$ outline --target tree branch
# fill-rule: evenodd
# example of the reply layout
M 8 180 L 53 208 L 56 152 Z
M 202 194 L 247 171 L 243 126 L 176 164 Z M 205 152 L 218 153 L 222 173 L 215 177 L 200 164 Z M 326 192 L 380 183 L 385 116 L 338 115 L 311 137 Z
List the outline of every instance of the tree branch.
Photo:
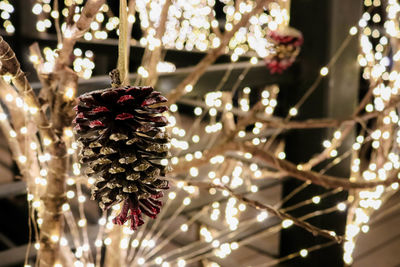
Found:
M 203 157 L 199 159 L 194 159 L 191 161 L 182 163 L 174 167 L 172 173 L 184 173 L 189 171 L 191 167 L 198 167 L 209 163 L 209 161 L 213 156 L 222 155 L 229 150 L 247 152 L 258 158 L 264 162 L 281 171 L 286 173 L 288 175 L 303 181 L 315 184 L 327 188 L 342 188 L 348 190 L 358 188 L 373 188 L 379 185 L 383 185 L 387 186 L 398 181 L 397 175 L 394 175 L 393 177 L 383 181 L 351 181 L 347 178 L 343 177 L 337 177 L 326 175 L 315 173 L 317 172 L 302 170 L 298 169 L 296 165 L 286 160 L 283 160 L 276 157 L 271 152 L 262 150 L 258 147 L 241 142 L 235 141 L 225 142 L 215 146 L 208 150 L 203 152 Z
M 347 190 L 351 189 L 360 188 L 372 188 L 381 185 L 389 186 L 393 183 L 398 181 L 397 175 L 394 175 L 393 177 L 383 181 L 352 181 L 347 178 L 341 177 L 337 177 L 326 175 L 319 174 L 313 171 L 309 171 L 299 170 L 296 165 L 286 160 L 280 159 L 276 157 L 271 153 L 267 151 L 264 151 L 254 146 L 246 144 L 239 144 L 235 143 L 239 148 L 242 147 L 242 151 L 249 152 L 263 161 L 270 164 L 276 168 L 287 173 L 289 175 L 300 180 L 322 186 L 326 188 L 342 188 Z
M 209 186 L 223 190 L 228 190 L 229 194 L 247 205 L 251 206 L 259 210 L 264 210 L 278 217 L 283 220 L 286 219 L 293 221 L 294 224 L 310 232 L 315 236 L 319 235 L 332 240 L 337 241 L 335 242 L 340 243 L 344 240 L 342 236 L 337 236 L 334 232 L 319 228 L 303 220 L 297 218 L 291 215 L 273 207 L 273 206 L 261 203 L 257 201 L 249 199 L 245 195 L 236 193 L 233 190 L 226 186 L 212 185 Z
M 150 56 L 147 64 L 143 64 L 146 62 L 141 62 L 148 72 L 148 78 L 144 82 L 145 85 L 154 87 L 157 82 L 158 78 L 157 69 L 157 64 L 160 60 L 163 46 L 162 45 L 162 38 L 164 35 L 166 28 L 166 24 L 168 17 L 168 10 L 172 3 L 172 0 L 166 0 L 163 6 L 161 13 L 160 21 L 156 31 L 155 39 L 159 40 L 160 44 L 154 48 L 154 50 L 150 52 Z M 145 50 L 151 50 L 148 45 Z
M 264 126 L 269 128 L 292 129 L 301 129 L 324 128 L 336 128 L 344 126 L 352 126 L 357 123 L 362 123 L 368 120 L 375 118 L 381 114 L 385 111 L 395 107 L 400 104 L 400 97 L 398 97 L 393 99 L 382 111 L 375 111 L 356 116 L 352 116 L 347 118 L 341 119 L 325 118 L 309 119 L 301 121 L 286 121 L 282 118 L 266 116 L 263 116 L 256 112 L 251 112 L 242 119 L 240 125 L 238 122 L 239 130 L 241 130 L 246 126 L 252 124 L 256 122 L 262 122 Z
M 251 17 L 261 12 L 266 4 L 272 0 L 257 0 L 251 12 L 242 15 L 242 17 L 238 23 L 234 25 L 232 30 L 224 33 L 220 43 L 219 47 L 210 50 L 207 54 L 196 66 L 192 73 L 187 76 L 176 88 L 167 95 L 168 103 L 170 104 L 174 103 L 182 96 L 186 93 L 185 88 L 188 84 L 193 86 L 203 74 L 210 65 L 213 64 L 218 57 L 223 54 L 229 42 L 236 32 L 242 27 L 246 26 Z
M 26 77 L 25 73 L 21 70 L 20 65 L 12 49 L 4 39 L 0 35 L 0 60 L 1 64 L 0 75 L 7 75 L 7 74 L 12 76 L 12 81 L 21 96 L 25 101 L 29 107 L 34 120 L 40 131 L 42 138 L 47 138 L 51 141 L 56 142 L 57 138 L 54 132 L 51 128 L 47 118 L 43 111 L 40 108 L 39 102 Z
M 70 27 L 66 29 L 63 36 L 62 47 L 59 51 L 59 56 L 56 61 L 56 70 L 70 64 L 70 56 L 72 52 L 74 46 L 77 40 L 82 37 L 85 32 L 89 29 L 91 23 L 101 7 L 105 2 L 105 0 L 88 0 L 85 5 L 79 18 L 77 22 Z

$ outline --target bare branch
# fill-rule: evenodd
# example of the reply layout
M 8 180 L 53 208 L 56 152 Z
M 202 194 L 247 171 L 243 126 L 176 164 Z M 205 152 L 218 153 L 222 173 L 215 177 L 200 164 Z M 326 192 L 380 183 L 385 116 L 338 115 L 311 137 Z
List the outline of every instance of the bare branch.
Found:
M 1 66 L 0 75 L 6 75 L 8 74 L 12 76 L 12 81 L 15 86 L 23 98 L 30 108 L 31 113 L 36 124 L 37 125 L 42 136 L 42 138 L 47 138 L 54 142 L 57 138 L 53 130 L 51 129 L 47 118 L 43 111 L 40 108 L 39 102 L 26 77 L 25 73 L 21 70 L 20 65 L 12 49 L 4 39 L 0 35 L 0 56 Z
M 151 51 L 149 59 L 147 64 L 145 65 L 148 72 L 148 77 L 143 84 L 154 87 L 157 82 L 158 78 L 157 69 L 157 64 L 160 60 L 162 49 L 163 48 L 162 43 L 162 38 L 164 35 L 166 28 L 166 24 L 168 16 L 168 10 L 172 3 L 172 0 L 166 0 L 161 12 L 161 15 L 158 27 L 157 28 L 155 36 L 155 39 L 159 40 L 160 42 L 159 46 L 156 46 L 153 51 Z M 150 49 L 148 45 L 145 50 Z M 145 62 L 142 62 L 142 66 L 143 64 Z
M 342 236 L 337 236 L 334 232 L 319 228 L 303 220 L 297 218 L 291 215 L 273 207 L 273 206 L 261 203 L 257 201 L 249 199 L 245 195 L 236 193 L 233 190 L 226 186 L 222 186 L 214 185 L 210 184 L 210 186 L 223 190 L 228 190 L 229 194 L 237 199 L 242 202 L 246 203 L 246 205 L 251 206 L 259 210 L 264 210 L 268 212 L 273 214 L 283 220 L 286 219 L 293 221 L 294 224 L 310 232 L 315 236 L 319 235 L 332 240 L 337 241 L 335 242 L 340 243 L 344 240 Z
M 246 26 L 251 17 L 261 12 L 266 4 L 271 0 L 257 0 L 251 12 L 242 15 L 242 17 L 238 23 L 234 25 L 232 31 L 226 31 L 224 34 L 219 47 L 210 50 L 207 54 L 196 66 L 192 73 L 185 78 L 175 89 L 168 94 L 167 98 L 169 104 L 175 103 L 178 99 L 186 93 L 185 88 L 188 85 L 194 85 L 203 74 L 210 65 L 213 64 L 218 57 L 223 54 L 229 42 L 236 32 L 242 27 Z
M 46 110 L 49 104 L 53 102 L 54 92 L 56 85 L 55 80 L 56 78 L 54 73 L 45 73 L 42 71 L 44 60 L 40 51 L 39 45 L 35 41 L 29 48 L 31 57 L 37 59 L 32 62 L 36 71 L 38 77 L 42 85 L 42 87 L 39 93 L 39 102 L 44 111 Z
M 252 110 L 246 116 L 239 120 L 238 126 L 238 130 L 245 128 L 245 126 L 252 124 L 256 122 L 262 122 L 264 126 L 269 128 L 292 129 L 301 129 L 324 128 L 336 128 L 344 126 L 352 126 L 358 123 L 362 123 L 368 120 L 375 118 L 381 114 L 385 111 L 395 107 L 400 104 L 400 98 L 395 98 L 381 111 L 375 111 L 361 115 L 348 117 L 348 118 L 341 119 L 325 118 L 309 119 L 301 121 L 288 121 L 282 118 L 261 115 L 257 112 L 259 109 L 253 110 L 259 103 L 256 104 Z
M 300 180 L 322 186 L 328 188 L 342 188 L 347 190 L 357 188 L 371 188 L 375 187 L 379 185 L 383 185 L 387 186 L 393 183 L 398 181 L 397 175 L 393 176 L 393 177 L 383 181 L 352 181 L 347 178 L 337 177 L 326 175 L 319 174 L 315 172 L 311 171 L 306 171 L 302 170 L 292 163 L 286 160 L 283 160 L 276 157 L 271 153 L 267 151 L 264 151 L 254 146 L 246 144 L 238 144 L 239 148 L 241 145 L 242 150 L 250 153 L 257 157 L 265 162 L 270 164 L 276 168 L 287 173 L 289 175 Z
M 67 27 L 63 37 L 62 47 L 59 52 L 59 56 L 56 62 L 56 69 L 60 69 L 64 66 L 69 65 L 70 57 L 74 46 L 77 40 L 82 37 L 85 32 L 89 29 L 91 23 L 101 7 L 105 2 L 105 0 L 88 0 L 85 5 L 83 9 L 79 19 L 75 24 L 70 27 Z
M 264 162 L 285 173 L 288 175 L 303 181 L 329 188 L 342 188 L 348 190 L 348 189 L 363 188 L 373 188 L 379 185 L 383 185 L 387 186 L 398 181 L 397 175 L 394 176 L 383 181 L 352 181 L 344 177 L 336 177 L 317 173 L 312 171 L 302 170 L 292 163 L 286 160 L 279 159 L 269 151 L 265 151 L 255 146 L 236 141 L 232 141 L 223 143 L 203 152 L 203 157 L 200 159 L 195 159 L 189 162 L 185 162 L 173 167 L 173 173 L 181 173 L 188 172 L 191 167 L 198 167 L 209 163 L 209 160 L 216 155 L 222 155 L 229 150 L 247 152 L 258 158 Z

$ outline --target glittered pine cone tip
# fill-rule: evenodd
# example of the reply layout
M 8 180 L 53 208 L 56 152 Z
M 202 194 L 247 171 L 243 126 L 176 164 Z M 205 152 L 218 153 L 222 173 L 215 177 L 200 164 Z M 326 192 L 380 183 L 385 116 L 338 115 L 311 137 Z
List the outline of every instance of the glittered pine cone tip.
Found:
M 131 230 L 143 224 L 142 213 L 154 219 L 160 211 L 162 203 L 159 199 L 163 196 L 163 191 L 168 189 L 168 181 L 162 179 L 169 170 L 167 158 L 169 151 L 169 137 L 164 128 L 167 124 L 167 119 L 161 114 L 169 109 L 161 104 L 168 100 L 151 87 L 137 87 L 127 86 L 107 89 L 90 92 L 80 96 L 76 107 L 75 132 L 79 137 L 78 141 L 81 146 L 80 159 L 82 163 L 86 165 L 86 174 L 97 179 L 92 188 L 92 198 L 98 201 L 101 208 L 106 210 L 116 204 L 123 202 L 120 214 L 112 221 L 120 226 L 130 220 Z
M 289 68 L 294 62 L 300 51 L 304 40 L 301 32 L 291 27 L 285 27 L 273 31 L 269 31 L 267 37 L 270 43 L 272 43 L 271 52 L 264 60 L 267 67 L 272 74 L 277 73 L 281 74 L 285 70 Z

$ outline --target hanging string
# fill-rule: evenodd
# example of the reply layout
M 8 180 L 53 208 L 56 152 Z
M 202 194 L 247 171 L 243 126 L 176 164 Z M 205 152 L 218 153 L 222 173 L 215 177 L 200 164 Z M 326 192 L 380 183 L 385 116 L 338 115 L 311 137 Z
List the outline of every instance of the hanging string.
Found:
M 290 14 L 291 0 L 287 0 L 285 1 L 284 1 L 283 5 L 282 5 L 285 10 L 286 10 L 286 14 L 284 16 L 283 20 L 284 20 L 282 24 L 286 25 L 284 26 L 289 26 L 290 22 Z
M 120 0 L 119 19 L 120 23 L 119 24 L 119 33 L 118 56 L 118 60 L 117 67 L 119 74 L 120 82 L 122 86 L 129 84 L 128 77 L 128 44 L 127 40 L 128 32 L 127 6 L 127 0 Z

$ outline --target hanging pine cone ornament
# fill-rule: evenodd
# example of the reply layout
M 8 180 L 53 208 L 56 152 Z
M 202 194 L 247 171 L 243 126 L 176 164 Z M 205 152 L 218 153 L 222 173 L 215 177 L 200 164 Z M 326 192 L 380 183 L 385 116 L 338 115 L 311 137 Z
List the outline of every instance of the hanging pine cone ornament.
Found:
M 303 41 L 303 37 L 301 32 L 291 27 L 286 27 L 273 31 L 269 31 L 268 36 L 268 40 L 273 44 L 272 46 L 270 55 L 264 59 L 266 65 L 272 74 L 277 73 L 281 74 L 285 70 L 291 66 L 300 52 Z
M 123 202 L 120 214 L 114 218 L 113 223 L 121 225 L 130 220 L 131 229 L 135 229 L 144 223 L 142 213 L 151 218 L 155 218 L 160 211 L 162 203 L 159 199 L 163 196 L 163 190 L 168 189 L 168 182 L 162 179 L 169 167 L 165 163 L 169 147 L 169 138 L 164 128 L 167 124 L 167 119 L 162 115 L 168 108 L 159 104 L 168 100 L 150 87 L 136 87 L 129 86 L 95 91 L 80 96 L 76 107 L 75 130 L 79 137 L 78 141 L 81 146 L 81 162 L 86 165 L 86 174 L 97 179 L 92 189 L 92 198 L 98 201 L 101 208 L 105 210 L 118 203 Z M 158 104 L 155 108 L 153 104 Z

